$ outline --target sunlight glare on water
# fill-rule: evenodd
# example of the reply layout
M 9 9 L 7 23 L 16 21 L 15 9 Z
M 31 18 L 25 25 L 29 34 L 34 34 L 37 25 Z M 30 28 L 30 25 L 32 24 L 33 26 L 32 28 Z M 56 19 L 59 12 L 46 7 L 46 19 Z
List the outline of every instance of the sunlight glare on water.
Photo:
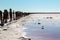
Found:
M 28 20 L 31 22 L 28 22 L 23 26 L 27 29 L 24 29 L 24 32 L 26 32 L 26 36 L 31 38 L 33 40 L 60 40 L 60 15 L 59 17 L 60 14 L 32 14 L 31 16 L 31 20 Z M 47 17 L 48 17 L 48 18 L 47 19 Z M 51 17 L 53 18 L 50 18 Z

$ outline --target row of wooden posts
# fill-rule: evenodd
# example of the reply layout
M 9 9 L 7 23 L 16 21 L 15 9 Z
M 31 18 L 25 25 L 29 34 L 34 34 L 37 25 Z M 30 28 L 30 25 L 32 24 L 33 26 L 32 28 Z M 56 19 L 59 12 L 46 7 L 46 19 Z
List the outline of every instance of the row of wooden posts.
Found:
M 5 9 L 3 13 L 0 9 L 0 21 L 1 21 L 0 25 L 3 26 L 4 26 L 5 23 L 8 23 L 8 19 L 10 23 L 12 21 L 14 20 L 17 20 L 22 17 L 25 16 L 29 15 L 31 13 L 27 13 L 18 11 L 14 12 L 14 9 L 12 12 L 12 9 L 9 9 L 9 12 Z

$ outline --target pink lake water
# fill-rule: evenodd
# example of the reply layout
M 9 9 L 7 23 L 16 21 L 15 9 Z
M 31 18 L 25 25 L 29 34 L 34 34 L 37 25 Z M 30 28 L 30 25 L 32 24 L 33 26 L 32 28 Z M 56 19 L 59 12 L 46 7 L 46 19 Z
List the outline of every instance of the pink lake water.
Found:
M 58 16 L 54 15 L 56 16 L 52 15 L 53 18 L 52 19 L 48 18 L 48 20 L 46 17 L 50 17 L 50 14 L 49 16 L 45 15 L 45 16 L 43 14 L 43 17 L 39 16 L 40 15 L 36 16 L 37 15 L 33 16 L 33 18 L 29 21 L 31 22 L 26 22 L 26 24 L 24 24 L 24 27 L 27 29 L 24 29 L 24 32 L 26 32 L 26 36 L 31 38 L 31 40 L 60 40 L 60 16 L 56 15 Z M 42 29 L 42 25 L 43 27 L 45 29 Z M 41 24 L 38 24 L 39 23 Z

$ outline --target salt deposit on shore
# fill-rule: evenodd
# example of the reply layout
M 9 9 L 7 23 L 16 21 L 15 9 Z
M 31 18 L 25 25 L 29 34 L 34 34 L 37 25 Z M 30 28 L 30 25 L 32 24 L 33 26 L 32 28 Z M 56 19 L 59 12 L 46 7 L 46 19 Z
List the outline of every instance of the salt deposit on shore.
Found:
M 0 27 L 0 40 L 21 40 L 20 37 L 27 37 L 25 35 L 27 34 L 24 32 L 23 31 L 22 21 L 25 20 L 25 17 L 24 17 L 20 19 L 10 23 L 11 24 L 7 23 L 8 24 L 3 27 Z

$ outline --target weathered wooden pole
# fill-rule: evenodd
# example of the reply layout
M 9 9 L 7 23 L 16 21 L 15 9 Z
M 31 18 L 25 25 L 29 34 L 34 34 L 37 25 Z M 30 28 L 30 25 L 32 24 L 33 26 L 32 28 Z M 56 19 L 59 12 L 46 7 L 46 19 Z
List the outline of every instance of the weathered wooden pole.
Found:
M 8 11 L 5 9 L 3 13 L 3 19 L 4 23 L 7 23 L 8 15 Z
M 10 13 L 9 11 L 10 19 L 10 23 L 12 20 L 12 9 L 10 7 Z
M 13 20 L 15 20 L 15 13 L 13 9 Z
M 3 26 L 4 26 L 3 19 L 2 13 L 3 14 L 1 10 L 0 11 L 0 18 L 1 22 L 0 25 Z
M 2 11 L 0 9 L 0 19 L 2 23 Z

